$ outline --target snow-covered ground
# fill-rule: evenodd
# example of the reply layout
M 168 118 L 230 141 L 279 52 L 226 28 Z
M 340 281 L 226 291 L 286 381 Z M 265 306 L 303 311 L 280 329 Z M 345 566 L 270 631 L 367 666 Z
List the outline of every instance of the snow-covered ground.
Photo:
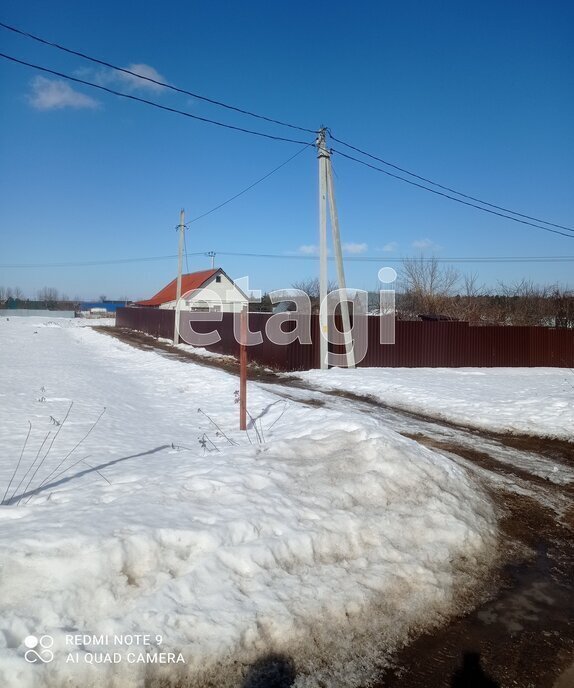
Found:
M 0 508 L 0 685 L 7 688 L 74 687 L 140 688 L 186 677 L 186 685 L 241 685 L 240 675 L 257 659 L 274 652 L 293 659 L 299 674 L 295 685 L 353 686 L 418 629 L 437 622 L 456 607 L 458 592 L 480 575 L 493 555 L 496 529 L 491 504 L 479 485 L 452 461 L 361 416 L 291 403 L 251 383 L 248 406 L 255 423 L 247 434 L 238 432 L 237 379 L 225 372 L 135 349 L 73 321 L 14 318 L 0 321 L 0 493 L 5 503 Z
M 296 374 L 302 379 L 323 390 L 341 390 L 371 397 L 391 406 L 475 428 L 564 439 L 574 441 L 574 371 L 566 368 L 464 368 L 452 369 L 430 368 L 359 368 L 355 370 L 334 368 L 327 371 L 314 370 Z

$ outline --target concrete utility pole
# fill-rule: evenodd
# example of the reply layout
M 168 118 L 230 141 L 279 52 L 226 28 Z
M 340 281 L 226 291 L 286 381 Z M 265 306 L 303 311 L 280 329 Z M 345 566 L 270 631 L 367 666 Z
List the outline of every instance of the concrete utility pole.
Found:
M 181 296 L 182 270 L 184 243 L 184 233 L 185 229 L 184 216 L 184 209 L 181 209 L 180 213 L 179 234 L 178 261 L 178 269 L 176 289 L 176 297 L 174 319 L 174 330 L 173 343 L 178 345 L 179 341 L 178 326 L 179 328 L 179 303 Z
M 335 200 L 331 160 L 331 154 L 326 145 L 326 128 L 322 127 L 319 132 L 317 142 L 319 165 L 319 213 L 320 235 L 320 302 L 322 306 L 327 294 L 328 285 L 327 250 L 327 203 L 329 206 L 334 250 L 337 268 L 338 284 L 340 290 L 346 289 L 338 217 Z M 351 331 L 348 303 L 345 299 L 341 304 L 341 310 L 347 363 L 348 367 L 355 367 L 355 361 Z M 322 370 L 328 368 L 327 358 L 328 354 L 328 321 L 327 310 L 325 307 L 320 315 L 320 366 Z
M 211 269 L 214 269 L 216 253 L 213 251 L 211 251 L 206 254 L 206 255 L 211 258 Z
M 345 278 L 337 210 L 335 200 L 331 160 L 329 156 L 327 164 L 327 185 L 333 241 L 337 270 L 339 289 L 346 290 L 346 282 Z M 340 302 L 341 307 L 342 321 L 344 334 L 345 348 L 347 359 L 347 366 L 351 368 L 355 368 L 355 359 L 353 342 L 352 338 L 350 320 L 348 302 L 345 294 L 345 299 Z
M 319 319 L 320 341 L 320 369 L 327 369 L 328 341 L 328 319 L 326 309 L 322 307 L 327 296 L 328 282 L 327 249 L 327 163 L 330 155 L 326 147 L 326 128 L 320 128 L 318 135 L 317 143 L 319 167 L 319 243 L 320 258 L 319 293 L 320 309 Z

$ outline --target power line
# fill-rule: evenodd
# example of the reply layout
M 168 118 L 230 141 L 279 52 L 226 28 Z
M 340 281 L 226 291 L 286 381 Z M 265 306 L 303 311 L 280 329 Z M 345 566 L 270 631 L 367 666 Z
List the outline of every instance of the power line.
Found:
M 401 263 L 407 259 L 412 259 L 424 262 L 434 262 L 449 263 L 453 262 L 484 263 L 522 263 L 551 263 L 574 262 L 574 256 L 524 257 L 433 257 L 427 258 L 418 256 L 416 257 L 405 257 L 395 258 L 384 256 L 345 256 L 345 261 L 354 262 L 376 262 L 381 263 L 388 262 Z M 318 260 L 318 256 L 314 255 L 279 254 L 270 254 L 223 252 L 217 251 L 218 255 L 232 256 L 237 257 L 248 257 L 278 259 L 311 260 Z M 333 261 L 334 257 L 328 255 L 328 261 Z
M 556 224 L 498 206 L 455 190 L 399 167 L 337 138 L 331 135 L 332 139 L 343 145 L 404 173 L 433 185 L 482 204 L 478 205 L 436 190 L 415 182 L 337 150 L 331 151 L 346 158 L 404 182 L 470 207 L 529 226 L 574 239 L 574 229 L 563 225 Z M 228 124 L 196 115 L 143 98 L 114 90 L 104 86 L 38 65 L 24 61 L 0 52 L 0 57 L 19 64 L 106 92 L 113 95 L 149 105 L 153 107 L 217 126 L 273 140 L 302 144 L 305 148 L 315 144 L 277 136 Z M 48 41 L 0 22 L 0 26 L 46 44 L 153 83 L 195 97 L 265 120 L 297 129 L 314 133 L 314 130 L 300 127 L 269 118 L 200 96 L 193 93 L 116 66 Z M 218 206 L 192 220 L 194 222 L 217 210 L 249 190 L 269 176 L 283 164 L 250 186 Z M 519 218 L 520 216 L 550 226 L 546 227 Z M 573 233 L 569 234 L 549 227 L 556 227 Z M 483 207 L 484 205 L 503 211 L 499 212 Z
M 473 207 L 484 212 L 514 221 L 515 222 L 533 227 L 574 239 L 574 234 L 568 234 L 568 233 L 540 225 L 492 210 L 436 190 L 400 176 L 340 151 L 333 149 L 332 152 L 353 161 L 391 177 L 417 187 L 467 206 Z
M 209 103 L 275 124 L 310 133 L 316 133 L 316 130 L 296 125 L 255 113 L 193 92 L 113 64 L 87 54 L 67 47 L 5 23 L 0 22 L 0 27 L 38 42 L 100 65 L 179 93 L 184 94 Z M 513 215 L 558 228 L 574 232 L 574 228 L 547 221 L 494 204 L 456 190 L 417 174 L 383 159 L 335 137 L 330 129 L 329 134 L 333 140 L 361 154 L 427 183 L 465 198 Z
M 182 115 L 189 118 L 233 130 L 269 139 L 303 145 L 311 145 L 307 142 L 273 135 L 228 124 L 195 115 L 185 111 L 163 105 L 153 101 L 114 90 L 92 82 L 75 77 L 31 63 L 27 62 L 6 54 L 0 52 L 0 57 L 16 63 L 78 83 L 121 97 L 135 101 L 166 111 Z
M 289 158 L 284 162 L 247 187 L 238 193 L 206 212 L 190 220 L 187 224 L 193 223 L 211 214 L 244 194 L 282 168 L 298 156 L 309 147 L 315 144 L 307 144 L 295 154 Z
M 172 85 L 161 81 L 118 66 L 103 60 L 96 58 L 85 53 L 79 52 L 7 24 L 0 22 L 0 27 L 21 35 L 43 44 L 76 56 L 89 61 L 154 84 L 173 91 L 193 97 L 199 100 L 268 122 L 298 130 L 316 134 L 316 130 L 295 125 L 246 110 Z
M 276 172 L 285 166 L 290 162 L 297 157 L 309 147 L 315 144 L 307 144 L 292 156 L 259 179 L 235 195 L 206 212 L 189 221 L 186 225 L 187 226 L 209 215 L 246 193 L 253 188 Z M 187 272 L 189 273 L 188 255 L 201 255 L 199 254 L 188 254 L 187 248 L 186 235 L 184 231 L 184 248 Z
M 345 261 L 356 262 L 400 263 L 408 258 L 424 262 L 457 263 L 569 263 L 574 262 L 574 256 L 522 256 L 432 257 L 428 258 L 422 257 L 354 256 L 346 256 Z M 12 264 L 0 264 L 0 268 L 7 269 L 83 267 L 172 260 L 178 257 L 176 253 L 171 255 L 103 260 L 44 263 Z M 233 257 L 241 257 L 271 259 L 316 261 L 318 257 L 314 255 L 232 252 L 215 251 L 217 255 Z M 204 256 L 208 254 L 205 250 L 199 252 L 187 253 L 188 256 Z M 330 255 L 327 260 L 335 260 Z
M 417 187 L 463 204 L 510 220 L 565 236 L 574 236 L 529 222 L 519 220 L 520 217 L 574 233 L 574 228 L 547 221 L 499 206 L 470 195 L 463 193 L 405 169 L 337 138 L 329 131 L 331 138 L 342 145 L 392 168 L 432 185 L 468 199 L 503 212 L 496 212 L 437 191 L 389 172 L 339 151 L 332 150 L 342 156 Z M 44 44 L 112 69 L 177 92 L 185 94 L 213 104 L 276 124 L 315 134 L 315 130 L 294 125 L 217 101 L 121 67 L 58 44 L 4 23 L 0 22 L 1 27 Z M 0 53 L 0 57 L 68 80 L 98 89 L 117 96 L 126 98 L 197 120 L 249 134 L 276 140 L 295 143 L 303 142 L 276 136 L 216 121 L 163 105 L 150 100 L 124 93 L 81 79 Z M 193 223 L 249 190 L 250 187 L 207 213 L 192 220 Z M 502 213 L 510 213 L 516 217 Z M 312 145 L 305 142 L 305 146 Z
M 147 257 L 130 258 L 105 260 L 83 261 L 44 263 L 12 264 L 0 264 L 0 268 L 6 269 L 15 268 L 24 268 L 81 267 L 107 265 L 122 264 L 142 262 L 149 262 L 165 260 L 169 260 L 177 258 L 177 254 L 168 255 Z M 203 255 L 203 252 L 199 253 L 189 254 L 191 255 Z
M 568 231 L 574 232 L 574 228 L 554 223 L 508 209 L 504 207 L 484 201 L 476 197 L 471 196 L 426 178 L 394 164 L 343 141 L 335 137 L 329 130 L 330 137 L 335 141 L 370 158 L 378 161 L 392 168 L 407 174 L 422 181 L 426 182 L 450 192 L 493 208 L 537 222 Z

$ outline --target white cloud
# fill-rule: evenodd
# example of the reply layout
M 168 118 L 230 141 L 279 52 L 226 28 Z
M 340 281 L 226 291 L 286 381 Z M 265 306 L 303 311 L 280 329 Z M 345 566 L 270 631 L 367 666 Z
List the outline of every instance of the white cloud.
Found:
M 113 70 L 100 70 L 96 75 L 96 79 L 101 85 L 114 86 L 121 86 L 131 91 L 145 91 L 157 93 L 165 88 L 160 85 L 146 79 L 152 79 L 164 83 L 168 83 L 166 79 L 152 66 L 142 63 L 132 63 L 125 67 L 125 69 L 135 74 L 128 74 L 124 72 Z M 136 74 L 146 78 L 145 79 L 139 78 Z
M 315 245 L 301 245 L 298 250 L 298 252 L 304 255 L 318 255 L 319 253 L 319 247 Z
M 161 90 L 163 87 L 150 81 L 145 80 L 132 75 L 121 72 L 117 73 L 125 83 L 135 90 L 140 89 L 155 91 Z M 139 64 L 131 64 L 126 68 L 130 71 L 144 77 L 165 83 L 168 81 L 154 68 L 149 65 L 141 63 Z
M 343 251 L 349 254 L 358 254 L 365 253 L 368 247 L 366 243 L 356 243 L 351 242 L 347 243 L 343 243 L 342 247 Z
M 430 249 L 435 250 L 440 247 L 430 239 L 426 238 L 424 239 L 416 240 L 412 242 L 412 247 L 422 251 Z
M 99 107 L 98 101 L 74 89 L 67 83 L 61 80 L 48 79 L 42 76 L 37 76 L 32 80 L 31 85 L 32 92 L 28 97 L 29 103 L 36 109 L 45 111 L 50 110 L 67 108 L 80 109 L 94 109 Z
M 394 241 L 388 243 L 383 246 L 380 250 L 384 252 L 393 252 L 397 250 L 398 248 L 398 243 Z

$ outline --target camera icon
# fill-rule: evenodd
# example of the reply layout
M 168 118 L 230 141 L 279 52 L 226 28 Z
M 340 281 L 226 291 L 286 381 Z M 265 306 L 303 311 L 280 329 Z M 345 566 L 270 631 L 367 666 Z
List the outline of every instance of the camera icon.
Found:
M 49 635 L 43 635 L 39 637 L 32 635 L 25 637 L 23 643 L 27 649 L 28 648 L 24 655 L 25 660 L 30 663 L 49 663 L 54 659 L 54 655 L 50 648 L 53 646 L 54 642 L 53 637 Z

